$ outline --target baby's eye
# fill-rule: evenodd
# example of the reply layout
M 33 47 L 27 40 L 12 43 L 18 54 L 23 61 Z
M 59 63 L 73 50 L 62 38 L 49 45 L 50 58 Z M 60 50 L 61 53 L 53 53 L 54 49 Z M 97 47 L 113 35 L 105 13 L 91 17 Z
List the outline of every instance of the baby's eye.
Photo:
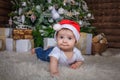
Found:
M 70 40 L 73 38 L 69 37 L 67 38 Z
M 60 39 L 63 39 L 63 36 L 60 36 Z

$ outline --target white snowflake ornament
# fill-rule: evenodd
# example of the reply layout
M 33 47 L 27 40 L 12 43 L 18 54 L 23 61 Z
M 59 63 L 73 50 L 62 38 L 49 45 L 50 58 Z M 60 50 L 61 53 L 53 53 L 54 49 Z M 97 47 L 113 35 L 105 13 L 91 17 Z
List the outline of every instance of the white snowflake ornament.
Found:
M 22 2 L 22 5 L 23 7 L 26 6 L 26 2 Z
M 64 9 L 62 7 L 58 9 L 58 13 L 60 14 L 64 14 Z

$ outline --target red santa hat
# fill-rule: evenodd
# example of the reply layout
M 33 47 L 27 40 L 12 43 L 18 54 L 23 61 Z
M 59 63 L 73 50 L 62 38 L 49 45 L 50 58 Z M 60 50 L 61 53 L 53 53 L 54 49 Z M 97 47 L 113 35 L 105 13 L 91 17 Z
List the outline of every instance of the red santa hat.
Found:
M 80 36 L 80 27 L 79 23 L 76 22 L 71 20 L 64 19 L 62 20 L 58 23 L 53 25 L 53 29 L 56 30 L 55 35 L 54 33 L 55 40 L 56 38 L 56 34 L 57 32 L 58 31 L 62 29 L 62 28 L 66 28 L 71 30 L 73 33 L 77 41 L 79 40 Z

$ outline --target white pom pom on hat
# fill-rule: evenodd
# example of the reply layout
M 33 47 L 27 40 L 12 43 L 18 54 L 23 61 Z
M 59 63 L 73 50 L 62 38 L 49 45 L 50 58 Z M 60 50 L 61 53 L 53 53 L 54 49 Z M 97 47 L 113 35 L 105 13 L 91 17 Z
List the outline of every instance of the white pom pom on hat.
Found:
M 79 40 L 80 36 L 80 24 L 74 21 L 66 19 L 64 19 L 62 20 L 56 24 L 53 25 L 53 29 L 56 31 L 54 35 L 55 40 L 56 38 L 56 33 L 63 28 L 67 28 L 71 30 L 73 33 L 77 41 Z
M 54 30 L 57 31 L 58 31 L 62 28 L 60 24 L 54 24 L 53 27 Z

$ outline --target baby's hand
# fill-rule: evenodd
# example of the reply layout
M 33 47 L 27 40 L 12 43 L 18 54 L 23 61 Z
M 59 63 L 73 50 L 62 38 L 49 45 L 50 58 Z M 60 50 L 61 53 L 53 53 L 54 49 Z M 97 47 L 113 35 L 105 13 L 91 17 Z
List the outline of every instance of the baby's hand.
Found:
M 53 72 L 55 73 L 51 73 L 52 78 L 53 77 L 55 77 L 59 76 L 59 72 Z
M 35 54 L 35 49 L 33 49 L 35 48 L 31 49 L 31 54 Z
M 73 69 L 76 69 L 80 67 L 81 66 L 83 62 L 82 61 L 78 61 L 74 63 L 69 66 Z
M 76 65 L 75 63 L 69 66 L 71 67 L 69 68 L 76 69 L 78 68 L 78 65 Z

